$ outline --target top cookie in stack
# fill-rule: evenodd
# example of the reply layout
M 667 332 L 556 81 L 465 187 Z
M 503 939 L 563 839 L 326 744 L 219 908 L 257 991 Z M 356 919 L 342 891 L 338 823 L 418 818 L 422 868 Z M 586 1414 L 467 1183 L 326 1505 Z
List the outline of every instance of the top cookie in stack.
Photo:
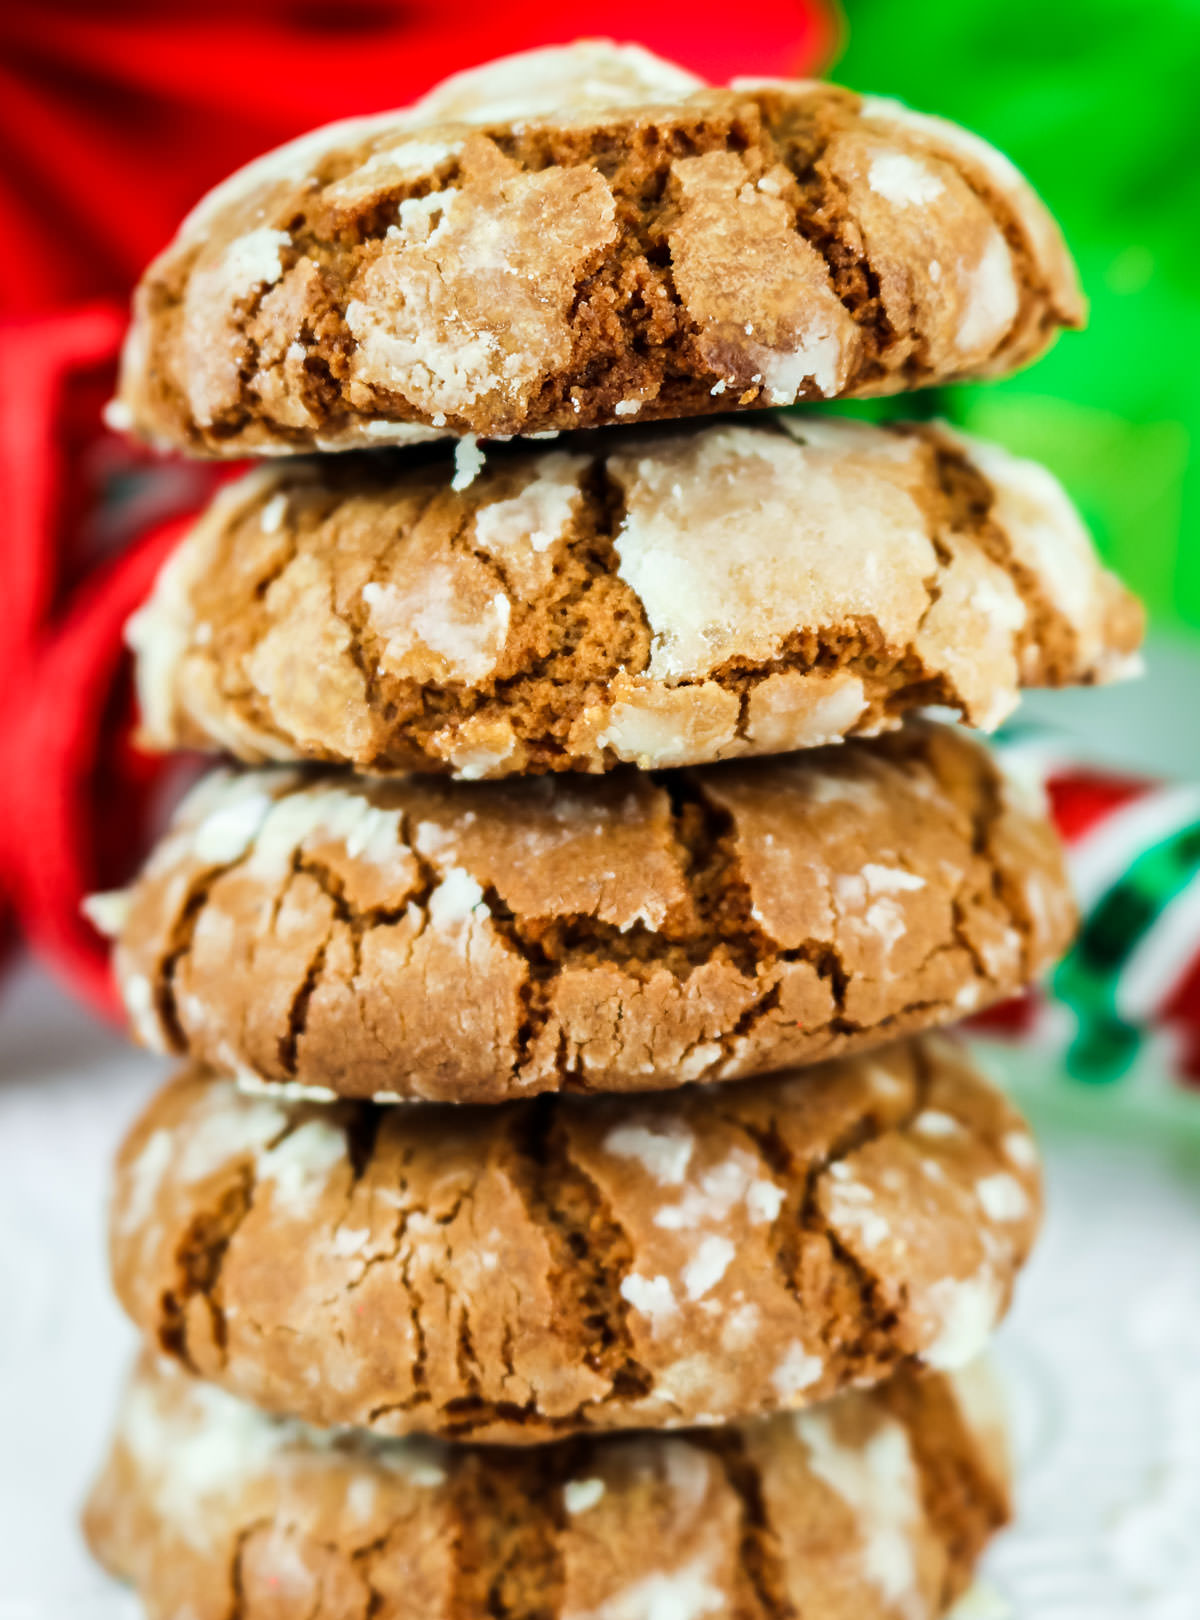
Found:
M 742 80 L 717 90 L 637 49 L 587 43 L 505 60 L 449 80 L 411 109 L 320 130 L 248 167 L 203 201 L 143 280 L 114 420 L 164 445 L 221 457 L 403 443 L 443 434 L 512 435 L 900 391 L 962 378 L 1002 375 L 1040 355 L 1060 327 L 1081 325 L 1084 305 L 1057 227 L 1022 178 L 995 150 L 953 125 L 822 83 Z

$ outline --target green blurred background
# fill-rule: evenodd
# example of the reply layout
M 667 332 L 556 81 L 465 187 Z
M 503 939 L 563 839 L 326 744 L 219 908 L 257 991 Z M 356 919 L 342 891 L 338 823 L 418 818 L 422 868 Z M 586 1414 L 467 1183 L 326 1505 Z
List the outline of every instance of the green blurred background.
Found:
M 1200 486 L 1190 453 L 1200 424 L 1200 0 L 892 0 L 846 0 L 841 48 L 828 70 L 834 79 L 957 120 L 989 138 L 1019 165 L 1061 220 L 1092 307 L 1087 337 L 1069 334 L 1034 369 L 1004 383 L 954 388 L 927 399 L 930 410 L 1049 464 L 1074 495 L 1109 561 L 1145 599 L 1159 627 L 1200 629 Z

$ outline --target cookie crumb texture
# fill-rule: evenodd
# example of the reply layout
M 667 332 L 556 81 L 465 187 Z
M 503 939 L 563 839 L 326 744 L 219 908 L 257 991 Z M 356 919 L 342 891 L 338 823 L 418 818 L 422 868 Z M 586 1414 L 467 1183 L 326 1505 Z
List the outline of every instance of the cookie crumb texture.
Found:
M 234 1082 L 192 1070 L 158 1094 L 121 1152 L 112 1213 L 112 1260 L 118 1296 L 147 1340 L 197 1374 L 268 1410 L 314 1423 L 523 1445 L 579 1431 L 704 1425 L 814 1405 L 851 1386 L 872 1386 L 913 1360 L 954 1371 L 976 1358 L 1000 1319 L 1037 1227 L 1040 1200 L 1036 1153 L 1021 1120 L 950 1041 L 940 1036 L 809 1071 L 646 1099 L 536 1099 L 487 1110 L 281 1103 L 240 1093 Z
M 1083 300 L 1056 226 L 1022 177 L 994 149 L 954 125 L 821 83 L 774 81 L 712 91 L 645 54 L 585 46 L 493 63 L 403 112 L 321 130 L 243 170 L 196 209 L 140 285 L 120 385 L 123 414 L 147 438 L 213 456 L 337 448 L 441 434 L 507 435 L 897 390 L 1007 372 L 1039 355 L 1060 327 L 1082 324 Z
M 965 1378 L 901 1375 L 879 1392 L 849 1394 L 825 1410 L 712 1433 L 590 1439 L 521 1452 L 329 1434 L 272 1419 L 147 1357 L 126 1391 L 110 1453 L 85 1511 L 85 1533 L 100 1562 L 135 1585 L 150 1620 L 229 1620 L 300 1620 L 317 1614 L 348 1620 L 699 1620 L 842 1620 L 934 1620 L 962 1593 L 985 1543 L 1009 1518 L 1009 1469 L 992 1421 L 978 1421 L 982 1367 Z
M 146 740 L 158 747 L 225 747 L 247 762 L 317 759 L 377 772 L 433 769 L 469 778 L 634 764 L 647 769 L 814 746 L 893 727 L 912 708 L 937 702 L 989 730 L 1014 710 L 1020 687 L 1111 679 L 1127 668 L 1143 634 L 1141 608 L 1103 567 L 1064 492 L 1045 470 L 942 428 L 884 429 L 850 421 L 772 414 L 669 434 L 641 429 L 572 435 L 551 449 L 491 450 L 464 487 L 449 458 L 358 455 L 276 463 L 228 487 L 163 569 L 152 597 L 131 625 Z
M 1023 986 L 1068 944 L 1074 917 L 1058 841 L 1040 809 L 1022 801 L 981 747 L 948 728 L 918 723 L 887 737 L 779 758 L 673 773 L 458 784 L 427 777 L 378 781 L 283 768 L 212 775 L 194 790 L 138 880 L 117 905 L 116 972 L 135 1034 L 144 1044 L 262 1082 L 321 1087 L 346 1095 L 482 1102 L 551 1089 L 647 1090 L 810 1062 L 959 1018 Z

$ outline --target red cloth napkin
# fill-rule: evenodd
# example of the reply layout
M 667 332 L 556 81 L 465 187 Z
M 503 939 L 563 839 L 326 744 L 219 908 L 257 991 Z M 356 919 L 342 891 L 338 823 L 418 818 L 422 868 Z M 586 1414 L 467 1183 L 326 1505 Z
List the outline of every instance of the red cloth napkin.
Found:
M 58 315 L 33 316 L 0 325 L 0 482 L 5 502 L 0 537 L 0 625 L 0 691 L 0 911 L 11 943 L 14 917 L 30 940 L 94 1006 L 112 1006 L 104 947 L 78 910 L 85 893 L 123 880 L 145 846 L 156 783 L 167 767 L 131 746 L 132 698 L 122 632 L 124 621 L 143 598 L 163 557 L 227 469 L 153 459 L 103 430 L 98 413 L 112 389 L 123 316 L 114 306 L 97 305 Z

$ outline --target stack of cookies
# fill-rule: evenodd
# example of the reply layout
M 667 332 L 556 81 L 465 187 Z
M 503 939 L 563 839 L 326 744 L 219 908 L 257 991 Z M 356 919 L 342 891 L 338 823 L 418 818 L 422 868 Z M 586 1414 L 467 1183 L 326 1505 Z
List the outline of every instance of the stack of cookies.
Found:
M 500 63 L 447 82 L 413 110 L 325 130 L 253 165 L 200 205 L 142 284 L 116 414 L 145 437 L 195 454 L 279 457 L 227 487 L 166 567 L 131 631 L 149 740 L 233 755 L 193 791 L 132 889 L 97 901 L 138 1039 L 188 1061 L 130 1134 L 117 1167 L 111 1246 L 118 1294 L 146 1341 L 86 1521 L 95 1550 L 161 1620 L 706 1620 L 918 1620 L 945 1612 L 1008 1506 L 1004 1437 L 979 1356 L 1006 1306 L 1039 1219 L 1037 1156 L 1025 1126 L 938 1028 L 1020 989 L 1064 948 L 1074 915 L 1046 816 L 963 731 L 918 709 L 993 728 L 1026 686 L 1103 681 L 1131 666 L 1142 623 L 1048 473 L 936 425 L 877 426 L 814 414 L 805 402 L 1005 373 L 1081 318 L 1080 296 L 1054 224 L 1016 173 L 964 131 L 824 85 L 776 82 L 713 90 L 638 50 L 588 44 Z

